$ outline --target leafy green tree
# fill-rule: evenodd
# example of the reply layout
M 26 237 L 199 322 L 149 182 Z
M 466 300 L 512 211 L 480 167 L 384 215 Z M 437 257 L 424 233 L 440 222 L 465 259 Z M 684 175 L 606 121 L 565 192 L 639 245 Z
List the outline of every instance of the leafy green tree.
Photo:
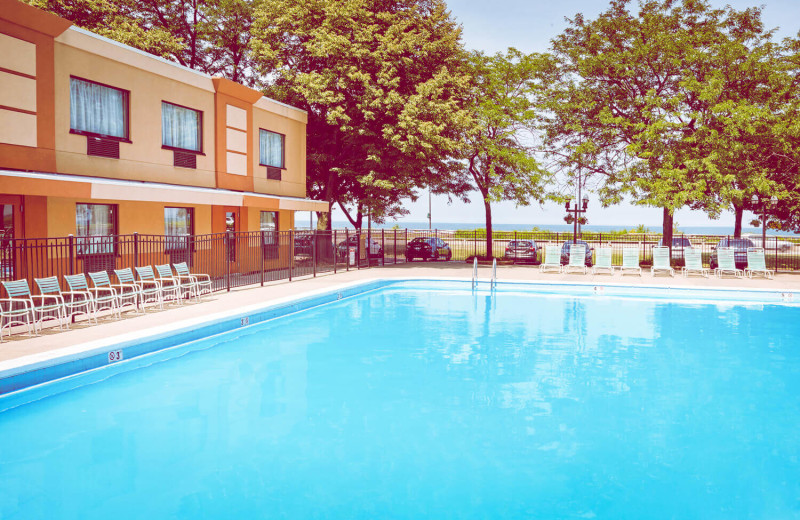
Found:
M 724 78 L 715 74 L 718 59 L 735 49 L 745 49 L 763 34 L 757 8 L 737 12 L 731 8 L 713 9 L 706 0 L 641 0 L 636 13 L 629 11 L 627 0 L 613 0 L 608 10 L 592 21 L 577 14 L 565 32 L 554 39 L 553 49 L 561 65 L 562 78 L 554 83 L 549 105 L 553 115 L 547 125 L 547 144 L 562 169 L 578 167 L 599 180 L 599 193 L 604 204 L 616 203 L 627 194 L 635 203 L 663 208 L 663 229 L 666 243 L 671 244 L 674 210 L 685 206 L 704 210 L 714 217 L 730 202 L 718 193 L 729 175 L 713 152 L 716 145 L 713 123 L 718 122 L 718 111 L 728 101 L 704 88 L 708 81 L 724 84 Z
M 367 211 L 379 218 L 403 212 L 399 200 L 416 197 L 418 187 L 429 186 L 433 192 L 462 192 L 467 188 L 456 179 L 457 163 L 452 159 L 458 152 L 463 131 L 468 126 L 470 114 L 462 106 L 469 79 L 461 69 L 464 53 L 460 41 L 460 29 L 451 18 L 442 0 L 344 0 L 333 2 L 322 0 L 264 0 L 256 9 L 251 44 L 259 73 L 271 80 L 267 91 L 272 97 L 305 109 L 309 112 L 307 180 L 310 195 L 340 206 L 349 220 L 359 228 Z
M 545 187 L 550 178 L 535 157 L 536 136 L 533 131 L 539 117 L 537 101 L 543 89 L 543 80 L 552 71 L 552 63 L 548 56 L 539 54 L 525 54 L 511 47 L 505 54 L 486 55 L 475 51 L 468 60 L 472 87 L 468 106 L 472 111 L 473 127 L 466 137 L 464 153 L 467 171 L 474 186 L 481 194 L 485 211 L 487 255 L 492 256 L 492 202 L 507 200 L 526 206 L 532 201 L 544 202 L 546 191 Z

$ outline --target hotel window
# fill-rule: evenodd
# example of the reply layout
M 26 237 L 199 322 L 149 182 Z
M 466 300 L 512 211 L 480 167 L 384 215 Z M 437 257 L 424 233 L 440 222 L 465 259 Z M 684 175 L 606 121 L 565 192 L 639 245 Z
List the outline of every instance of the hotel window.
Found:
M 174 165 L 180 167 L 196 168 L 196 154 L 202 153 L 202 113 L 196 110 L 171 103 L 162 100 L 162 148 L 174 150 Z
M 127 141 L 129 136 L 129 95 L 128 91 L 71 76 L 70 81 L 70 132 L 98 138 Z
M 115 236 L 117 232 L 117 206 L 105 204 L 86 204 L 78 203 L 76 207 L 76 242 L 78 255 L 109 255 L 115 252 Z
M 169 207 L 164 207 L 165 239 L 165 249 L 168 251 L 188 251 L 191 246 L 191 238 L 194 233 L 194 227 L 193 208 Z
M 259 139 L 260 145 L 260 165 L 267 167 L 267 179 L 276 180 L 281 180 L 281 171 L 284 167 L 285 153 L 285 136 L 281 134 L 260 129 Z
M 277 258 L 278 254 L 279 235 L 278 230 L 278 212 L 270 211 L 261 211 L 260 216 L 260 229 L 263 233 L 264 247 L 264 253 L 266 258 Z

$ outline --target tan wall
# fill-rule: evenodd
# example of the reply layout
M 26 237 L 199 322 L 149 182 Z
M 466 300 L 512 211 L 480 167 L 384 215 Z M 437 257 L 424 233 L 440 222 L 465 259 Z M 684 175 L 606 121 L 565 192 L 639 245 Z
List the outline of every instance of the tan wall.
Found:
M 253 112 L 253 132 L 256 150 L 253 156 L 254 192 L 287 196 L 306 197 L 306 114 L 263 99 L 256 103 Z M 266 179 L 266 167 L 260 165 L 259 148 L 259 130 L 263 129 L 285 135 L 285 168 L 282 172 L 282 177 L 280 181 Z
M 171 67 L 180 81 L 148 71 L 154 64 L 154 58 L 127 51 L 125 61 L 115 61 L 98 55 L 121 49 L 113 44 L 72 31 L 68 31 L 56 40 L 55 53 L 56 158 L 58 171 L 64 173 L 195 186 L 215 187 L 214 128 L 214 94 L 210 79 Z M 70 134 L 70 76 L 75 76 L 129 91 L 129 136 L 131 143 L 120 142 L 120 159 L 86 156 L 86 136 Z M 161 101 L 166 101 L 200 110 L 203 114 L 203 155 L 197 155 L 197 169 L 177 168 L 173 166 L 173 151 L 162 149 Z M 191 84 L 184 82 L 186 73 L 197 77 Z

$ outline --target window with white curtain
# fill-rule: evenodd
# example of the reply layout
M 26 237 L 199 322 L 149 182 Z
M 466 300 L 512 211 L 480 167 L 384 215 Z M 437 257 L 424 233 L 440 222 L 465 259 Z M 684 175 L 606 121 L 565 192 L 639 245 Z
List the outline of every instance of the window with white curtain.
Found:
M 280 168 L 284 168 L 284 151 L 285 137 L 284 135 L 262 129 L 260 129 L 260 164 Z
M 162 101 L 162 145 L 166 147 L 201 152 L 202 148 L 202 119 L 200 111 Z
M 193 233 L 193 208 L 169 207 L 165 207 L 164 211 L 165 233 L 165 246 L 167 250 L 182 249 L 189 249 L 190 238 Z
M 264 233 L 264 245 L 278 245 L 278 212 L 272 211 L 261 211 L 260 216 L 260 228 Z
M 116 227 L 116 205 L 100 204 L 84 204 L 78 203 L 76 207 L 76 235 L 79 254 L 109 254 L 114 252 L 114 236 L 117 232 Z
M 102 136 L 128 139 L 128 91 L 111 87 L 78 78 L 70 77 L 70 128 L 72 132 L 92 134 Z

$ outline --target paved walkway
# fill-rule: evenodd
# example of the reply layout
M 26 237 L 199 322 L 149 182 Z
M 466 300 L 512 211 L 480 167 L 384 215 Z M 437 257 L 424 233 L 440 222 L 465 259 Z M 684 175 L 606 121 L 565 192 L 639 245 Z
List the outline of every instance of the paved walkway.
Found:
M 216 293 L 202 303 L 193 303 L 180 306 L 171 306 L 163 311 L 150 311 L 144 315 L 124 314 L 125 318 L 118 321 L 106 318 L 98 325 L 75 324 L 70 331 L 59 331 L 57 327 L 47 327 L 41 336 L 31 338 L 17 334 L 0 344 L 0 363 L 67 347 L 77 347 L 85 343 L 137 331 L 173 324 L 186 320 L 289 297 L 307 292 L 325 290 L 342 284 L 377 278 L 426 278 L 433 277 L 471 279 L 473 266 L 463 263 L 416 263 L 321 275 L 316 277 L 275 283 L 262 287 L 239 288 L 230 292 Z M 800 293 L 800 274 L 778 274 L 774 280 L 725 278 L 721 279 L 693 277 L 689 278 L 662 276 L 654 277 L 647 273 L 640 277 L 635 275 L 601 274 L 597 275 L 542 273 L 534 266 L 499 266 L 498 280 L 533 280 L 601 284 L 605 283 L 638 285 L 687 286 L 710 288 L 763 288 Z M 486 281 L 491 277 L 491 267 L 479 267 L 479 278 Z

